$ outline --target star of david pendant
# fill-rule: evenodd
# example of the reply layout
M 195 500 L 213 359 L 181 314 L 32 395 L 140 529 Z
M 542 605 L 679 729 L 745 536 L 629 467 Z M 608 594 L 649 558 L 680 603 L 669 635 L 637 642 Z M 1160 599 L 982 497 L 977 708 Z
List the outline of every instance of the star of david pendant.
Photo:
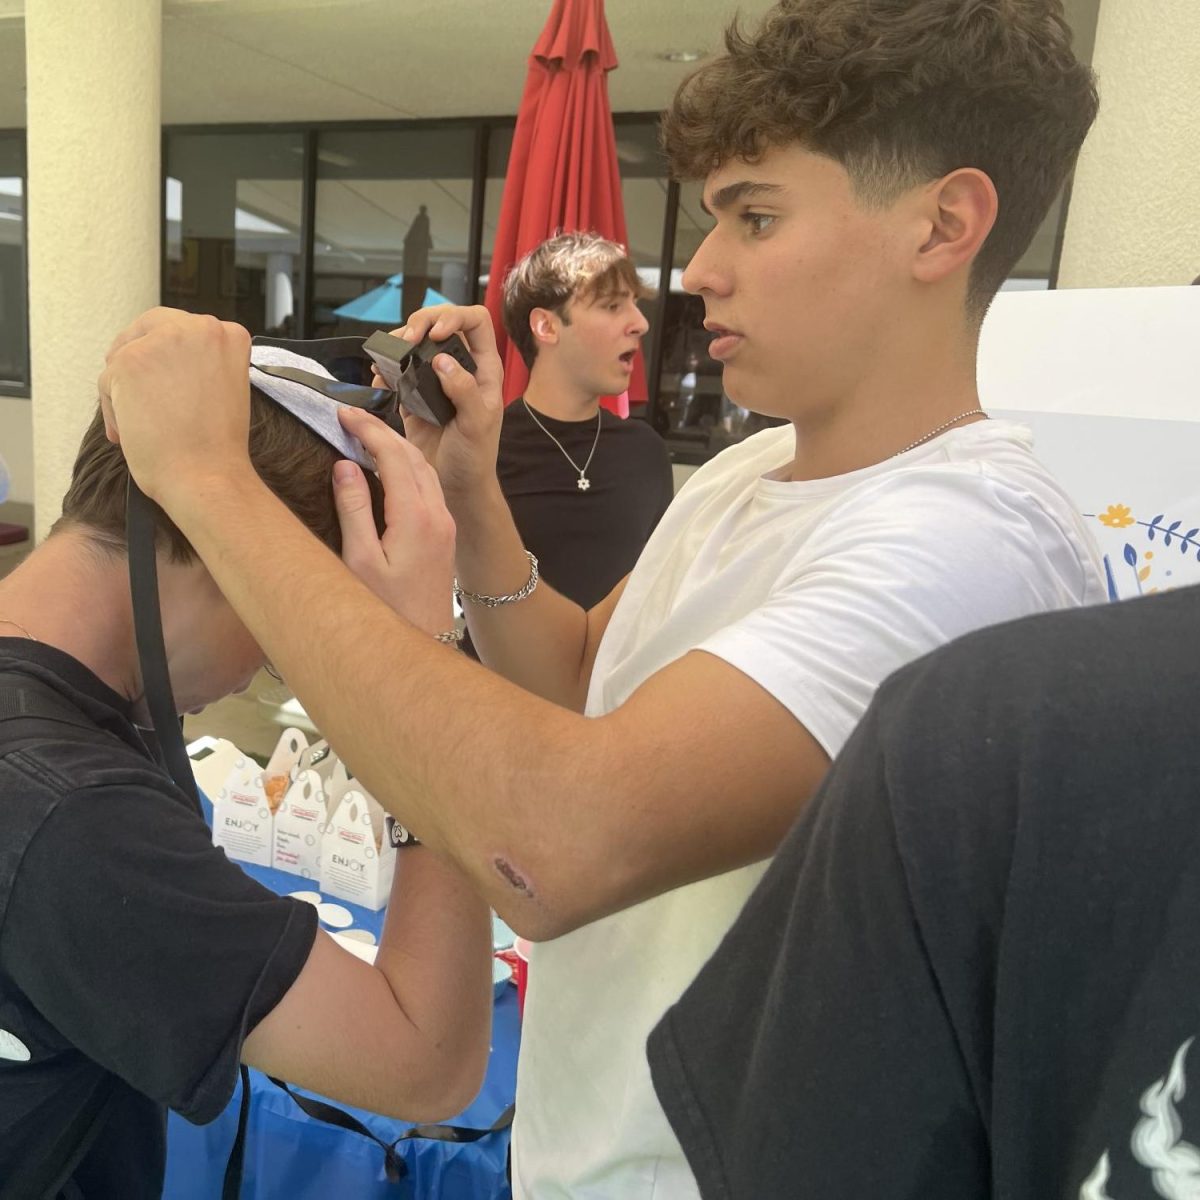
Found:
M 577 488 L 582 491 L 587 491 L 590 487 L 590 481 L 585 476 L 581 475 L 577 481 Z

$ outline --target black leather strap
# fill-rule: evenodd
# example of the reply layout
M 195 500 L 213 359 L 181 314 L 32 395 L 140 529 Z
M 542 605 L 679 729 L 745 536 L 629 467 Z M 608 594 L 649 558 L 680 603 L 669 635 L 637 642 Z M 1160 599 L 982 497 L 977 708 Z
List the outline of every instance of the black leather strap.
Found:
M 126 519 L 127 547 L 136 641 L 142 670 L 144 694 L 165 766 L 176 785 L 192 800 L 197 812 L 202 811 L 173 696 L 163 640 L 157 573 L 154 506 L 130 477 L 128 485 Z
M 222 1200 L 238 1200 L 240 1195 L 244 1164 L 245 1145 L 251 1094 L 249 1074 L 247 1067 L 243 1063 L 239 1070 L 241 1093 L 238 1123 L 234 1141 L 228 1160 L 222 1188 Z
M 283 1081 L 269 1076 L 271 1082 L 287 1093 L 304 1113 L 313 1119 L 364 1136 L 378 1145 L 384 1156 L 385 1171 L 390 1182 L 398 1182 L 408 1174 L 407 1164 L 397 1150 L 399 1143 L 408 1140 L 424 1139 L 453 1143 L 470 1143 L 507 1128 L 513 1122 L 515 1105 L 508 1105 L 490 1127 L 482 1129 L 446 1124 L 415 1125 L 390 1144 L 381 1139 L 352 1115 L 333 1105 L 299 1094 Z M 235 1200 L 229 1196 L 224 1200 Z

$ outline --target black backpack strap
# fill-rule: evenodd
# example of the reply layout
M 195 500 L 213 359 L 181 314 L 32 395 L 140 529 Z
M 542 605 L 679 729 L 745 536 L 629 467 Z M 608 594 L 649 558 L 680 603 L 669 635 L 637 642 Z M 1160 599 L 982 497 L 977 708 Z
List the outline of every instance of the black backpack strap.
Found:
M 481 1129 L 445 1124 L 420 1125 L 412 1127 L 390 1144 L 385 1142 L 353 1116 L 331 1104 L 299 1094 L 282 1080 L 268 1076 L 271 1082 L 288 1094 L 302 1111 L 312 1119 L 361 1135 L 376 1143 L 383 1153 L 386 1174 L 390 1182 L 398 1182 L 408 1174 L 408 1166 L 396 1149 L 402 1141 L 418 1139 L 434 1140 L 452 1143 L 471 1143 L 511 1126 L 515 1112 L 515 1104 L 510 1104 L 487 1129 Z M 231 1196 L 223 1200 L 235 1200 Z
M 240 1195 L 244 1161 L 245 1144 L 250 1103 L 250 1081 L 248 1068 L 243 1063 L 239 1069 L 241 1092 L 238 1123 L 234 1141 L 227 1164 L 222 1191 L 222 1200 L 238 1200 Z
M 354 1116 L 335 1106 L 297 1093 L 284 1081 L 268 1076 L 271 1082 L 288 1094 L 301 1110 L 312 1119 L 361 1135 L 376 1143 L 382 1149 L 388 1181 L 395 1183 L 404 1178 L 408 1172 L 407 1165 L 392 1144 L 383 1141 Z
M 39 734 L 46 736 L 59 730 L 41 730 L 37 727 L 49 722 L 88 730 L 94 738 L 107 738 L 111 736 L 100 729 L 72 704 L 46 683 L 21 671 L 0 670 L 0 722 L 23 720 L 31 722 L 30 741 Z
M 515 1113 L 515 1102 L 505 1108 L 489 1128 L 481 1129 L 444 1124 L 423 1125 L 415 1126 L 400 1137 L 397 1141 L 419 1138 L 456 1143 L 470 1143 L 506 1128 L 512 1124 Z
M 128 561 L 135 634 L 143 680 L 145 702 L 149 711 L 165 767 L 180 791 L 189 798 L 198 814 L 203 812 L 182 733 L 182 725 L 173 696 L 163 639 L 156 561 L 155 506 L 140 490 L 131 476 L 128 482 L 126 520 Z

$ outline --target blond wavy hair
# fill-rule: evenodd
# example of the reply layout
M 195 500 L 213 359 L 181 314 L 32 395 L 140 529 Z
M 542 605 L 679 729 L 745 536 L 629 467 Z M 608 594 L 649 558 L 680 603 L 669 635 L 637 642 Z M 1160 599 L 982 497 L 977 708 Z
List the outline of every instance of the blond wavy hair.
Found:
M 543 308 L 555 313 L 569 325 L 568 303 L 573 300 L 598 300 L 627 289 L 638 300 L 653 294 L 640 280 L 635 265 L 621 246 L 593 232 L 561 233 L 542 243 L 516 263 L 504 280 L 502 317 L 505 331 L 520 353 L 527 367 L 532 368 L 538 348 L 528 320 L 534 309 Z

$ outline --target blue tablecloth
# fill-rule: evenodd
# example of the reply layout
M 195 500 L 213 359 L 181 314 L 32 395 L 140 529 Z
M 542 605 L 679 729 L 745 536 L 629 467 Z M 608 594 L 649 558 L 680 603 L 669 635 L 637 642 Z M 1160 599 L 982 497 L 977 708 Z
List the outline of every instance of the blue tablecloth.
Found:
M 409 1171 L 399 1184 L 387 1181 L 382 1150 L 369 1139 L 307 1117 L 289 1096 L 256 1071 L 251 1071 L 251 1102 L 241 1200 L 335 1200 L 510 1200 L 505 1168 L 509 1138 L 508 1128 L 467 1144 L 410 1138 L 397 1147 Z M 199 1128 L 171 1113 L 169 1117 L 165 1200 L 217 1200 L 236 1128 L 241 1089 L 218 1120 Z M 492 1048 L 485 1084 L 471 1107 L 448 1123 L 486 1130 L 513 1100 L 520 1032 L 515 989 L 508 984 L 498 987 L 493 1020 Z M 242 864 L 246 872 L 279 894 L 316 889 L 310 881 L 284 872 Z M 392 1142 L 409 1127 L 405 1123 L 339 1104 L 385 1141 Z M 356 926 L 379 934 L 383 915 L 325 896 L 349 910 Z

